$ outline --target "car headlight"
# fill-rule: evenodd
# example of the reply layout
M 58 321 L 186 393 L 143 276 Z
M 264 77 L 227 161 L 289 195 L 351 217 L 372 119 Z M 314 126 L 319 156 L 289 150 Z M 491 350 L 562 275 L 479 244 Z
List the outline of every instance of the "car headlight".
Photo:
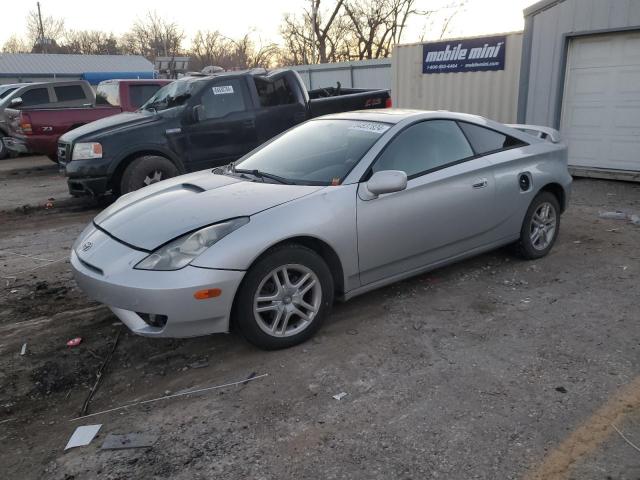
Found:
M 249 217 L 240 217 L 206 227 L 180 237 L 159 248 L 137 264 L 134 268 L 145 270 L 177 270 L 186 266 L 204 251 L 229 234 L 249 222 Z
M 74 145 L 72 155 L 72 160 L 92 159 L 97 158 L 102 158 L 102 154 L 103 152 L 101 144 L 96 142 L 92 142 L 88 143 L 78 143 Z

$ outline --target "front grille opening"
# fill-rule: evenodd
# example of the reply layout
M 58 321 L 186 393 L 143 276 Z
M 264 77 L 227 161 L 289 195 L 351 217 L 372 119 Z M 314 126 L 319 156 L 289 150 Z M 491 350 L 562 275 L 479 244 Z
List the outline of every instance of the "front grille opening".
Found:
M 155 314 L 136 312 L 143 320 L 146 323 L 150 326 L 157 328 L 163 328 L 166 324 L 168 319 L 167 315 Z

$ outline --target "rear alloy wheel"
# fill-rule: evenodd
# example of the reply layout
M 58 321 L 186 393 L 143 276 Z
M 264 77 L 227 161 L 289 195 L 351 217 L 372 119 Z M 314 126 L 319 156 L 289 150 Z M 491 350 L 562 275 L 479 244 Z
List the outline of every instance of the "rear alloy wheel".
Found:
M 256 263 L 249 271 L 240 289 L 234 313 L 234 320 L 242 333 L 252 344 L 265 349 L 276 349 L 289 347 L 304 341 L 315 333 L 332 305 L 333 299 L 333 282 L 330 271 L 321 257 L 312 250 L 298 245 L 292 245 L 277 248 Z
M 529 207 L 522 226 L 520 239 L 518 245 L 520 255 L 527 259 L 536 259 L 547 255 L 555 243 L 559 229 L 560 223 L 560 208 L 557 198 L 549 192 L 543 191 L 536 196 Z
M 171 161 L 166 158 L 158 156 L 144 156 L 136 159 L 128 166 L 123 173 L 120 185 L 120 193 L 125 194 L 139 189 L 152 184 L 175 176 L 179 173 L 177 168 Z

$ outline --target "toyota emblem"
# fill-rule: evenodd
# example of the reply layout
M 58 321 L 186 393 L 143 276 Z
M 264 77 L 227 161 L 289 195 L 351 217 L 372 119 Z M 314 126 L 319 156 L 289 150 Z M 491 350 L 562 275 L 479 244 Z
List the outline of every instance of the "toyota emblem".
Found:
M 81 248 L 83 252 L 85 252 L 91 249 L 93 245 L 93 243 L 89 241 L 88 241 L 84 243 Z

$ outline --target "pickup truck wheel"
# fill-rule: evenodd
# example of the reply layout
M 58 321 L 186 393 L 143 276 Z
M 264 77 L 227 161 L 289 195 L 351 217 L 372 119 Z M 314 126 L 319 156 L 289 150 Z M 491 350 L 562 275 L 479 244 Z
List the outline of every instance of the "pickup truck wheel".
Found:
M 176 176 L 179 172 L 176 166 L 169 160 L 163 157 L 157 156 L 144 156 L 136 159 L 124 170 L 120 184 L 120 193 L 125 194 L 136 190 L 157 182 Z
M 9 152 L 3 141 L 1 137 L 3 134 L 0 130 L 0 160 L 7 158 L 8 155 L 9 157 Z

